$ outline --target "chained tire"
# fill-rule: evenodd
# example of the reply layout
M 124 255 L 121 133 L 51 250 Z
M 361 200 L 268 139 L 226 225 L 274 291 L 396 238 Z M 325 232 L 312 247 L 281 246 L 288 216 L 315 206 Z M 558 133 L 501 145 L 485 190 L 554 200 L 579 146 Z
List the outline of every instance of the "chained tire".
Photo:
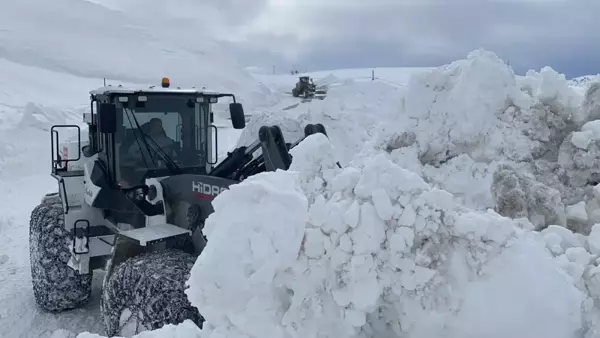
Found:
M 196 257 L 178 250 L 168 250 L 141 254 L 118 264 L 104 282 L 101 301 L 101 308 L 107 335 L 112 336 L 130 336 L 144 331 L 158 329 L 167 324 L 179 324 L 188 319 L 201 326 L 203 319 L 196 308 L 191 305 L 184 291 L 186 282 L 189 278 L 191 269 L 196 261 Z
M 71 256 L 69 243 L 72 243 L 72 234 L 65 229 L 63 208 L 60 199 L 55 196 L 47 195 L 40 204 L 32 211 L 30 220 L 29 245 L 32 283 L 35 301 L 44 310 L 52 312 L 59 312 L 80 307 L 88 302 L 91 292 L 92 273 L 83 275 L 68 266 L 68 262 Z

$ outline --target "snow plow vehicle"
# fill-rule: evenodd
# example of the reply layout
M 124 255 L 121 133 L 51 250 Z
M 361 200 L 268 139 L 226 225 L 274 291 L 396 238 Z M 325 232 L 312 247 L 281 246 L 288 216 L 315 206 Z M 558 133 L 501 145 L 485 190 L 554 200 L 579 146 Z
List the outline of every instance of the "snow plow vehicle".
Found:
M 324 99 L 327 92 L 326 91 L 325 87 L 318 87 L 309 76 L 301 76 L 293 89 L 291 93 L 295 97 L 301 97 L 305 100 L 309 100 L 313 98 Z
M 90 92 L 90 113 L 83 114 L 89 136 L 83 141 L 80 127 L 76 125 L 55 125 L 50 129 L 52 173 L 58 184 L 57 191 L 43 196 L 41 203 L 31 212 L 29 241 L 33 292 L 37 304 L 47 311 L 58 312 L 79 307 L 88 302 L 91 292 L 92 274 L 103 271 L 101 310 L 107 335 L 121 335 L 124 330 L 142 331 L 160 328 L 166 324 L 177 324 L 189 319 L 201 326 L 203 321 L 200 311 L 190 304 L 184 291 L 191 268 L 207 243 L 202 231 L 205 219 L 213 212 L 212 200 L 232 185 L 260 172 L 288 169 L 292 160 L 289 150 L 301 142 L 286 143 L 278 126 L 264 126 L 260 128 L 257 140 L 250 145 L 234 149 L 220 162 L 217 157 L 217 128 L 213 125 L 212 106 L 225 96 L 233 100 L 229 108 L 233 129 L 245 129 L 244 107 L 231 94 L 192 89 L 171 89 L 166 80 L 161 87 L 141 89 L 107 86 Z M 326 134 L 323 124 L 305 126 L 305 137 L 316 132 Z M 67 129 L 77 135 L 77 140 L 61 144 L 59 137 Z

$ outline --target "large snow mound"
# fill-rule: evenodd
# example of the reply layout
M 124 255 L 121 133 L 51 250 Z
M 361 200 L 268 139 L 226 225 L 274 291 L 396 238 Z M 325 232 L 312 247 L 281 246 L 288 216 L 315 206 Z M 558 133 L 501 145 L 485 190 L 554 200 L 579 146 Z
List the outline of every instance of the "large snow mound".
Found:
M 362 168 L 354 167 L 336 168 L 334 150 L 325 136 L 319 134 L 309 137 L 293 151 L 294 161 L 290 170 L 256 175 L 215 199 L 215 211 L 206 222 L 208 246 L 193 268 L 187 293 L 193 305 L 202 310 L 206 321 L 202 337 L 542 337 L 575 337 L 583 325 L 582 305 L 586 298 L 554 260 L 540 236 L 522 229 L 526 221 L 516 222 L 492 212 L 470 211 L 454 203 L 451 194 L 431 187 L 415 174 L 393 163 L 385 153 L 371 160 Z
M 561 227 L 551 227 L 540 233 L 527 230 L 534 226 L 527 221 L 507 219 L 491 211 L 483 212 L 469 210 L 453 202 L 449 193 L 431 187 L 415 174 L 395 164 L 387 154 L 381 154 L 361 167 L 338 168 L 334 162 L 336 152 L 325 136 L 312 135 L 294 149 L 294 161 L 290 170 L 256 175 L 233 187 L 215 200 L 215 212 L 207 220 L 205 232 L 210 241 L 193 269 L 187 292 L 191 302 L 203 311 L 206 322 L 201 332 L 187 323 L 141 334 L 135 337 L 245 337 L 499 337 L 594 337 L 595 327 L 592 300 L 598 297 L 595 281 L 598 269 L 595 262 L 600 246 L 592 236 L 586 240 Z M 93 338 L 99 335 L 81 334 L 77 338 Z

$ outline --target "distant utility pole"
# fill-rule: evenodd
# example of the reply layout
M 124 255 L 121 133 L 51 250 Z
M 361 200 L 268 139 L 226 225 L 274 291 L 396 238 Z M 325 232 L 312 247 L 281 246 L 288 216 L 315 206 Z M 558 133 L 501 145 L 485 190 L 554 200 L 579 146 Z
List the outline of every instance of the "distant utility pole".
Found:
M 372 76 L 372 81 L 376 80 L 375 79 L 375 73 L 373 68 L 372 70 L 372 74 L 371 78 Z
M 273 64 L 272 69 L 273 74 L 277 73 L 276 72 L 276 66 L 274 65 Z

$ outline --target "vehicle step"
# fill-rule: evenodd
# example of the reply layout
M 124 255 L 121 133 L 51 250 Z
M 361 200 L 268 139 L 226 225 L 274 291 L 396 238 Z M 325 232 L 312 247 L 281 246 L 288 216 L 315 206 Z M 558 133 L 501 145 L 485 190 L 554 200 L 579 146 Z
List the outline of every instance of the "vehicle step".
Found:
M 130 230 L 125 231 L 121 231 L 119 234 L 138 241 L 142 246 L 146 246 L 154 242 L 159 242 L 171 238 L 184 235 L 191 235 L 191 231 L 171 224 L 159 224 L 155 225 L 152 225 L 141 228 Z

